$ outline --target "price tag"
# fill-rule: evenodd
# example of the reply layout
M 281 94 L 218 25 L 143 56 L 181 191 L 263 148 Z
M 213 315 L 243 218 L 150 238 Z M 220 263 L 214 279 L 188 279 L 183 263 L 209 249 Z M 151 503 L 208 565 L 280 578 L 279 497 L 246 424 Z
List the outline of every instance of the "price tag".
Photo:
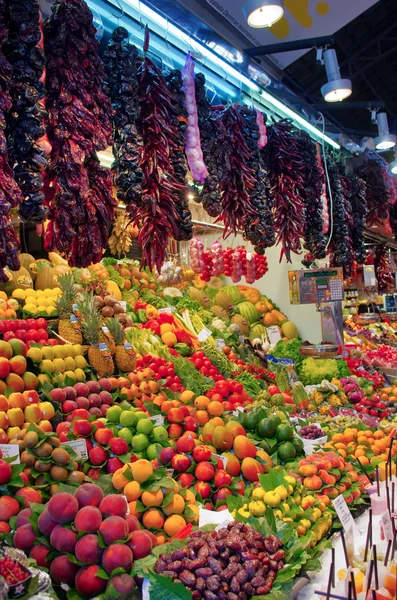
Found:
M 266 328 L 268 338 L 271 345 L 274 346 L 281 340 L 281 337 L 280 332 L 277 326 L 274 326 Z
M 174 469 L 173 468 L 170 468 L 166 469 L 166 477 L 168 477 L 172 478 L 174 473 Z
M 13 458 L 12 462 L 8 464 L 20 464 L 20 459 L 19 446 L 16 444 L 0 444 L 0 449 L 4 458 Z
M 391 513 L 387 510 L 381 514 L 381 523 L 383 528 L 385 540 L 393 540 L 394 538 L 394 529 L 390 514 Z
M 218 458 L 222 461 L 223 467 L 223 469 L 225 469 L 227 465 L 228 459 L 226 456 L 222 456 L 217 454 L 213 455 Z
M 216 525 L 220 525 L 224 526 L 225 521 L 227 524 L 234 521 L 232 516 L 228 509 L 223 510 L 218 512 L 205 509 L 201 506 L 199 506 L 199 529 L 205 525 L 209 524 Z
M 226 345 L 224 340 L 220 338 L 216 338 L 218 339 L 215 339 L 216 345 L 218 350 L 221 351 L 225 346 Z
M 155 426 L 163 426 L 164 424 L 164 417 L 160 414 L 156 415 L 154 415 L 148 418 L 153 421 Z
M 157 311 L 161 314 L 164 313 L 172 314 L 177 309 L 173 306 L 166 306 L 168 307 L 161 308 Z
M 238 406 L 236 410 L 232 413 L 233 415 L 238 417 L 239 415 L 239 413 L 244 413 L 244 408 L 242 406 Z
M 76 454 L 76 460 L 87 460 L 88 458 L 88 454 L 86 440 L 72 440 L 74 441 L 69 441 L 61 443 L 61 445 L 70 446 Z
M 344 495 L 340 495 L 333 500 L 333 505 L 337 513 L 339 519 L 343 527 L 344 531 L 346 531 L 350 528 L 354 526 L 354 521 L 351 513 L 343 496 Z
M 141 587 L 142 595 L 142 600 L 150 600 L 150 583 L 149 579 L 145 578 L 143 581 L 142 588 Z
M 240 343 L 245 343 L 245 337 L 243 335 L 239 335 L 239 339 Z
M 123 308 L 124 312 L 126 312 L 127 308 L 127 302 L 125 301 L 118 301 L 118 305 L 119 303 L 122 308 Z
M 212 333 L 208 328 L 204 327 L 198 334 L 198 340 L 201 342 L 205 342 L 212 334 Z

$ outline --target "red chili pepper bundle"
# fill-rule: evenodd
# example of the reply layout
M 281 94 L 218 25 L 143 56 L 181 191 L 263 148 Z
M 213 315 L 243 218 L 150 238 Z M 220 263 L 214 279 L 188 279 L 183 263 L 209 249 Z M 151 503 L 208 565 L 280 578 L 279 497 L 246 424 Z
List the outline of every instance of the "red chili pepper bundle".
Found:
M 45 24 L 45 48 L 48 59 L 47 68 L 47 84 L 48 88 L 47 107 L 49 115 L 49 138 L 53 147 L 46 191 L 46 200 L 50 209 L 49 215 L 50 221 L 45 238 L 46 250 L 57 250 L 64 253 L 71 266 L 85 267 L 100 260 L 108 238 L 108 226 L 113 218 L 116 201 L 112 193 L 112 175 L 100 166 L 95 153 L 108 147 L 112 140 L 111 107 L 110 102 L 104 91 L 104 69 L 98 54 L 98 43 L 95 37 L 96 30 L 92 22 L 92 14 L 84 0 L 58 0 L 52 7 L 52 14 Z
M 343 267 L 346 276 L 350 275 L 351 270 L 354 259 L 353 247 L 351 237 L 351 231 L 353 224 L 352 209 L 348 197 L 350 193 L 349 185 L 349 181 L 345 176 L 344 164 L 336 163 L 330 165 L 328 170 L 329 174 L 332 196 L 332 206 L 333 232 L 330 247 L 330 265 Z
M 180 138 L 178 128 L 171 120 L 178 114 L 175 108 L 176 98 L 168 88 L 161 72 L 146 53 L 138 71 L 141 117 L 138 123 L 139 132 L 142 137 L 143 143 L 139 165 L 143 173 L 141 205 L 136 209 L 135 222 L 140 224 L 139 242 L 142 249 L 142 266 L 156 267 L 159 272 L 164 261 L 169 238 L 185 239 L 182 229 L 186 222 L 183 215 L 178 212 L 176 205 L 180 204 L 181 194 L 186 191 L 186 186 L 178 182 L 173 162 L 173 149 L 179 146 Z M 146 32 L 145 53 L 148 48 L 148 32 Z
M 395 286 L 394 278 L 391 269 L 388 249 L 384 245 L 380 245 L 375 248 L 374 260 L 376 277 L 378 282 L 378 286 L 379 292 L 383 293 L 387 291 Z
M 390 191 L 386 185 L 382 170 L 382 159 L 372 152 L 362 166 L 357 169 L 356 174 L 363 179 L 366 184 L 366 197 L 368 213 L 367 216 L 367 225 L 369 226 L 377 224 L 380 225 L 389 219 L 390 197 Z
M 291 262 L 291 252 L 299 254 L 305 225 L 305 203 L 301 193 L 304 188 L 304 162 L 300 154 L 294 128 L 288 120 L 281 120 L 267 129 L 268 142 L 263 151 L 269 169 L 274 201 L 273 208 L 274 223 L 276 235 L 276 244 L 281 243 L 280 262 L 285 253 L 287 262 Z
M 0 282 L 8 282 L 8 277 L 3 269 L 8 266 L 11 270 L 17 271 L 20 267 L 19 256 L 19 242 L 13 227 L 11 219 L 11 208 L 16 208 L 22 203 L 23 199 L 21 191 L 14 178 L 13 172 L 9 164 L 7 150 L 7 145 L 4 133 L 5 125 L 5 116 L 7 112 L 11 110 L 12 105 L 9 94 L 9 85 L 12 72 L 11 66 L 4 56 L 2 48 L 8 36 L 8 32 L 5 22 L 5 14 L 6 4 L 5 0 L 0 0 Z

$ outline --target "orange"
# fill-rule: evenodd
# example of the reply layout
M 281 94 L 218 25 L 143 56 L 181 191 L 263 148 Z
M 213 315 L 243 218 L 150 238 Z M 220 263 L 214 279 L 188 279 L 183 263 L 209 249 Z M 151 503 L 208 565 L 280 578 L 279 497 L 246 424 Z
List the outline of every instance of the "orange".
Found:
M 336 449 L 344 449 L 344 450 L 346 449 L 346 445 L 344 443 L 338 442 L 339 443 L 335 443 L 334 445 Z
M 198 410 L 195 415 L 196 418 L 199 423 L 200 426 L 204 426 L 209 420 L 209 416 L 207 412 L 203 410 Z
M 127 484 L 124 488 L 123 492 L 129 502 L 134 501 L 141 497 L 142 493 L 141 489 L 140 488 L 140 484 L 136 481 L 132 481 L 127 483 Z
M 164 497 L 162 492 L 159 488 L 156 492 L 148 491 L 143 492 L 141 499 L 143 504 L 147 507 L 156 507 L 161 506 Z M 157 527 L 161 529 L 161 526 Z
M 153 466 L 148 460 L 144 459 L 140 459 L 131 464 L 131 469 L 134 479 L 140 483 L 145 482 L 153 473 Z
M 358 448 L 357 450 L 356 448 L 355 454 L 355 458 L 357 458 L 365 456 L 365 450 L 361 449 L 363 448 Z
M 194 392 L 193 392 L 190 390 L 184 390 L 180 396 L 180 399 L 183 404 L 185 404 L 189 403 L 193 400 L 194 396 Z
M 392 392 L 393 395 L 396 396 L 397 396 L 397 387 L 393 387 Z
M 186 521 L 182 516 L 178 515 L 172 515 L 165 520 L 164 527 L 165 532 L 168 536 L 172 537 L 181 531 L 186 525 Z
M 184 510 L 185 506 L 185 502 L 183 498 L 180 494 L 174 494 L 174 495 L 170 503 L 163 507 L 163 511 L 165 515 L 169 516 L 175 514 L 182 514 Z
M 167 333 L 172 332 L 176 329 L 175 328 L 172 324 L 167 323 L 163 323 L 165 324 L 160 325 L 160 334 L 163 335 Z
M 381 393 L 380 398 L 383 401 L 388 401 L 389 397 L 390 396 L 386 393 Z
M 384 433 L 380 430 L 376 430 L 374 433 L 374 438 L 376 439 L 380 439 L 384 438 Z
M 208 404 L 207 409 L 208 413 L 212 416 L 216 416 L 220 417 L 223 413 L 224 412 L 224 408 L 222 403 L 218 401 L 212 401 Z
M 343 442 L 345 441 L 345 437 L 344 434 L 338 433 L 336 435 L 335 433 L 332 439 L 333 444 L 334 443 L 339 442 Z
M 143 514 L 142 521 L 143 525 L 148 529 L 161 529 L 164 524 L 164 517 L 160 511 L 155 508 L 151 508 Z
M 339 455 L 343 457 L 344 458 L 348 457 L 347 456 L 347 452 L 343 449 L 338 449 L 337 451 Z
M 200 410 L 202 410 L 206 408 L 210 403 L 211 402 L 209 398 L 203 395 L 199 395 L 201 396 L 197 396 L 194 401 L 194 405 Z
M 164 344 L 169 347 L 173 347 L 178 342 L 177 338 L 175 334 L 171 332 L 167 332 L 161 335 L 161 339 Z

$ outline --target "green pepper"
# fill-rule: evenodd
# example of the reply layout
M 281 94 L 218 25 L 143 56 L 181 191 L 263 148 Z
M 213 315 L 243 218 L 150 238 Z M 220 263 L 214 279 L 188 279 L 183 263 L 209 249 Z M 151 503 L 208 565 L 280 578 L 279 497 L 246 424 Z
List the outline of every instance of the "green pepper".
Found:
M 187 344 L 183 343 L 178 343 L 172 348 L 182 356 L 184 357 L 188 357 L 192 355 L 193 351 Z
M 139 323 L 145 323 L 147 322 L 146 313 L 145 309 L 138 309 L 135 314 L 136 314 L 138 324 Z

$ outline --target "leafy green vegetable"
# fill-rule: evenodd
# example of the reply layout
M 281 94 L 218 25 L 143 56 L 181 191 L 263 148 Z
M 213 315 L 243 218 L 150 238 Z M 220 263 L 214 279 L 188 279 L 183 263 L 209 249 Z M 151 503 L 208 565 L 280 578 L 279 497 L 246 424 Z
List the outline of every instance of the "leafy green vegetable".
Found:
M 171 359 L 174 364 L 175 369 L 175 373 L 180 379 L 185 388 L 192 391 L 197 395 L 206 394 L 204 393 L 214 386 L 214 382 L 212 378 L 205 377 L 197 370 L 193 364 L 183 357 L 176 357 L 172 356 Z
M 202 350 L 206 356 L 211 362 L 225 378 L 230 378 L 233 370 L 232 365 L 224 353 L 219 351 L 216 346 L 213 345 L 206 342 L 207 343 L 202 344 Z
M 312 385 L 319 384 L 324 380 L 332 380 L 334 377 L 338 379 L 339 373 L 337 361 L 330 359 L 319 359 L 307 358 L 302 362 L 302 366 L 300 374 L 300 379 L 304 385 Z
M 243 372 L 236 377 L 234 377 L 235 380 L 241 383 L 246 391 L 252 398 L 256 398 L 259 393 L 266 387 L 266 383 L 262 380 L 258 380 L 251 374 L 247 372 Z
M 272 353 L 275 358 L 289 358 L 295 362 L 295 367 L 298 372 L 303 359 L 299 352 L 299 348 L 301 347 L 302 343 L 299 339 L 294 339 L 286 342 L 282 340 L 279 341 L 275 347 Z

